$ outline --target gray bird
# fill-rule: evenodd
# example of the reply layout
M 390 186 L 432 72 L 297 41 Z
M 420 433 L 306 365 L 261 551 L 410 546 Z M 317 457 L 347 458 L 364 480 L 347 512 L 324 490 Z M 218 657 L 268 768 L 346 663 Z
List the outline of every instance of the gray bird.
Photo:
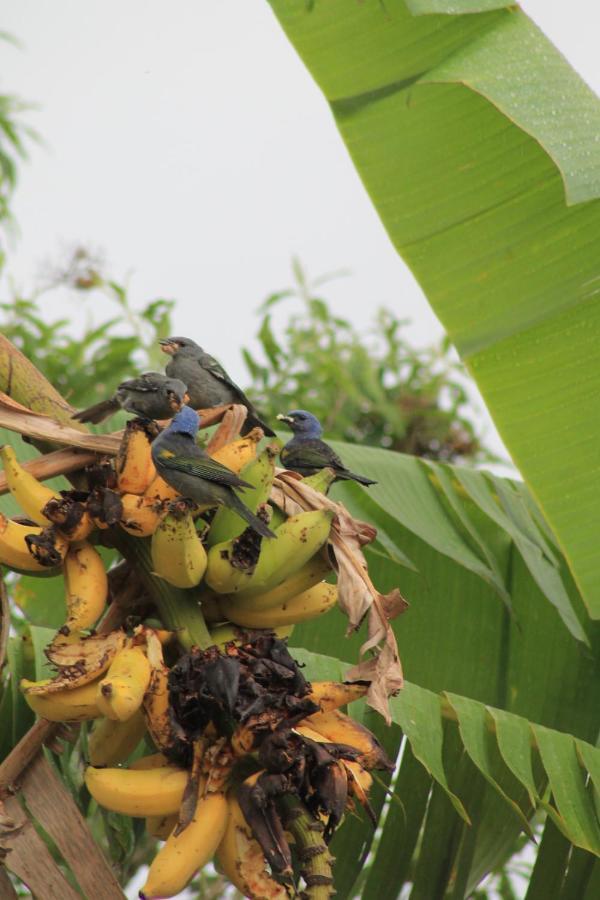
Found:
M 240 388 L 235 384 L 221 365 L 192 340 L 184 337 L 171 337 L 160 340 L 161 349 L 172 357 L 165 369 L 167 375 L 181 379 L 186 383 L 190 399 L 188 404 L 195 409 L 205 409 L 228 404 L 240 404 L 246 407 L 248 415 L 241 434 L 245 434 L 255 426 L 261 427 L 267 436 L 273 437 L 274 433 L 259 417 L 255 408 Z
M 277 419 L 288 424 L 294 433 L 293 438 L 280 450 L 280 457 L 282 464 L 286 469 L 295 471 L 304 476 L 311 475 L 326 467 L 332 468 L 336 474 L 336 480 L 353 480 L 366 486 L 378 483 L 366 477 L 352 472 L 345 466 L 340 458 L 330 446 L 321 440 L 322 428 L 317 418 L 309 412 L 304 410 L 293 410 L 285 415 L 279 414 Z
M 183 406 L 168 425 L 152 442 L 152 459 L 158 472 L 164 480 L 184 497 L 192 500 L 202 506 L 224 506 L 233 510 L 255 531 L 264 537 L 275 537 L 273 533 L 263 521 L 244 505 L 233 488 L 252 488 L 235 473 L 208 455 L 195 441 L 200 421 L 198 414 L 188 406 Z
M 82 422 L 99 423 L 120 409 L 124 410 L 142 418 L 151 419 L 167 419 L 173 416 L 187 399 L 187 388 L 185 383 L 178 378 L 166 376 L 160 373 L 151 372 L 123 382 L 118 386 L 113 396 L 73 415 L 72 418 Z

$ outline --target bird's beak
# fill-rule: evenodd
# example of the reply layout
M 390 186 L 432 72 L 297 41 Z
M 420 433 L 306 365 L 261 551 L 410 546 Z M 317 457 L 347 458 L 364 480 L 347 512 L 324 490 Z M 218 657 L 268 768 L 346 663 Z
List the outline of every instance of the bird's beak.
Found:
M 277 420 L 284 422 L 288 424 L 293 424 L 294 420 L 290 417 L 286 415 L 282 414 L 278 414 L 276 417 Z
M 172 355 L 177 352 L 178 347 L 177 344 L 169 339 L 160 339 L 159 344 L 162 351 L 170 355 Z

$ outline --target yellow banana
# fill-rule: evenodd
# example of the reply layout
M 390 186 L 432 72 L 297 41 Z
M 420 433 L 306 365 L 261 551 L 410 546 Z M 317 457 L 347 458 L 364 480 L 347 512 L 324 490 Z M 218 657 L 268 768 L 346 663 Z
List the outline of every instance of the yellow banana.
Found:
M 165 503 L 179 498 L 181 496 L 175 489 L 168 485 L 160 475 L 157 474 L 144 493 L 144 497 L 150 504 L 155 505 L 159 508 Z
M 210 455 L 214 459 L 233 471 L 238 473 L 252 460 L 256 457 L 257 445 L 261 437 L 254 430 L 247 435 L 224 446 Z
M 151 456 L 151 436 L 142 422 L 136 419 L 128 421 L 126 426 L 116 459 L 116 468 L 119 493 L 143 494 L 156 476 L 156 471 Z
M 270 610 L 282 605 L 293 598 L 319 583 L 331 572 L 331 565 L 322 552 L 316 554 L 300 568 L 275 587 L 267 591 L 252 589 L 235 594 L 236 606 L 238 610 Z
M 140 708 L 150 681 L 151 669 L 144 647 L 138 645 L 125 647 L 117 653 L 105 677 L 99 682 L 96 702 L 103 715 L 111 719 L 124 722 L 131 718 Z
M 25 515 L 39 525 L 50 525 L 50 520 L 44 515 L 42 511 L 48 501 L 52 499 L 60 499 L 60 495 L 47 487 L 21 466 L 17 459 L 14 449 L 10 445 L 5 445 L 0 448 L 0 458 L 2 462 L 8 487 L 12 495 L 19 504 Z
M 108 596 L 108 579 L 101 556 L 92 544 L 86 541 L 69 546 L 64 562 L 65 596 L 68 616 L 64 628 L 69 631 L 78 631 L 93 627 L 106 608 Z
M 88 739 L 88 753 L 89 761 L 92 766 L 114 766 L 125 761 L 137 747 L 146 732 L 146 724 L 142 711 L 138 710 L 130 719 L 124 722 L 103 718 L 96 721 Z
M 328 538 L 333 514 L 330 510 L 319 509 L 300 513 L 287 519 L 275 532 L 275 538 L 262 540 L 257 564 L 249 571 L 236 567 L 236 540 L 216 544 L 209 550 L 206 577 L 207 584 L 218 593 L 234 593 L 249 590 L 266 592 L 280 584 L 306 564 L 324 544 Z
M 246 820 L 235 796 L 231 793 L 228 797 L 229 816 L 224 836 L 216 852 L 216 861 L 220 870 L 242 894 L 255 900 L 286 900 L 289 896 L 286 889 L 272 878 L 268 871 L 264 853 Z
M 279 447 L 271 443 L 254 459 L 240 470 L 240 477 L 252 487 L 244 489 L 242 497 L 245 506 L 255 513 L 260 505 L 268 501 L 275 472 L 275 460 Z M 211 523 L 207 538 L 207 546 L 211 548 L 215 544 L 232 539 L 240 535 L 246 528 L 246 522 L 232 509 L 222 506 L 217 510 Z
M 273 607 L 263 608 L 248 601 L 241 603 L 240 598 L 227 596 L 220 598 L 219 607 L 225 618 L 235 624 L 249 628 L 263 628 L 297 624 L 317 617 L 329 611 L 337 603 L 337 586 L 322 582 Z
M 65 493 L 60 498 L 51 498 L 44 507 L 43 512 L 56 527 L 59 533 L 70 542 L 75 542 L 85 540 L 94 528 L 94 523 L 84 501 L 80 498 L 85 496 L 74 491 Z
M 150 867 L 146 882 L 140 892 L 140 897 L 144 899 L 172 897 L 184 889 L 195 873 L 211 860 L 224 835 L 230 808 L 223 793 L 211 793 L 199 799 L 192 820 L 183 831 L 178 834 L 172 833 L 159 851 Z
M 139 758 L 128 767 L 133 770 L 146 770 L 163 767 L 169 764 L 166 756 L 161 753 L 156 753 Z
M 68 541 L 59 534 L 55 526 L 51 525 L 43 528 L 38 534 L 31 533 L 25 536 L 25 542 L 33 558 L 45 568 L 52 568 L 62 564 L 69 546 Z
M 28 693 L 46 695 L 79 688 L 93 681 L 97 682 L 100 677 L 109 667 L 118 650 L 122 647 L 124 640 L 124 633 L 117 630 L 105 635 L 98 635 L 82 638 L 76 632 L 65 637 L 59 633 L 44 651 L 50 662 L 58 667 L 58 672 L 54 678 L 28 686 Z
M 98 718 L 101 714 L 95 702 L 98 681 L 91 682 L 80 687 L 48 693 L 40 693 L 39 689 L 50 683 L 50 678 L 39 682 L 33 682 L 22 678 L 20 685 L 26 701 L 32 710 L 40 717 L 57 722 L 75 722 Z
M 243 629 L 228 624 L 224 624 L 210 630 L 211 639 L 214 645 L 222 647 L 227 643 L 234 641 L 240 643 L 246 640 L 247 636 L 247 632 Z M 293 624 L 275 627 L 264 626 L 264 630 L 274 633 L 278 638 L 286 638 L 290 637 L 293 630 Z
M 188 778 L 187 771 L 171 766 L 142 770 L 136 770 L 121 768 L 97 768 L 90 766 L 85 771 L 85 783 L 92 797 L 102 806 L 112 811 L 134 817 L 142 817 L 177 813 L 181 804 Z
M 35 559 L 28 549 L 25 537 L 32 534 L 41 535 L 42 527 L 23 525 L 13 521 L 0 513 L 0 563 L 10 568 L 27 572 L 41 573 L 48 572 L 48 569 Z
M 161 514 L 155 503 L 144 495 L 140 496 L 130 493 L 121 495 L 122 507 L 122 514 L 119 524 L 126 532 L 134 536 L 143 537 L 152 535 L 160 522 Z
M 365 769 L 380 768 L 388 768 L 390 764 L 385 752 L 374 735 L 364 726 L 336 709 L 326 712 L 315 713 L 303 720 L 301 724 L 319 733 L 329 741 L 333 743 L 346 744 L 360 751 L 361 755 L 357 760 Z
M 147 636 L 147 656 L 151 669 L 149 685 L 143 699 L 143 706 L 146 718 L 147 728 L 158 750 L 167 750 L 172 747 L 175 740 L 169 714 L 168 670 L 163 661 L 162 647 L 158 638 L 150 632 Z
M 146 818 L 146 829 L 151 836 L 163 841 L 166 841 L 176 826 L 178 821 L 178 814 L 172 814 L 170 815 L 150 816 Z
M 207 567 L 207 555 L 196 529 L 188 504 L 184 501 L 177 501 L 170 504 L 169 511 L 158 525 L 152 536 L 152 561 L 154 573 L 176 587 L 185 589 L 197 586 L 201 581 Z
M 364 683 L 351 683 L 327 681 L 315 681 L 311 683 L 311 692 L 309 696 L 311 700 L 320 706 L 322 712 L 329 712 L 365 696 L 368 689 L 368 684 Z

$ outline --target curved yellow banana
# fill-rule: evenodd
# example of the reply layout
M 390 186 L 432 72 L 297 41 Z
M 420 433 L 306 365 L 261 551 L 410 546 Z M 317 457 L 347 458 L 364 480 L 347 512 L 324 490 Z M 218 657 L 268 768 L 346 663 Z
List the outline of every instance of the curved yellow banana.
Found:
M 75 542 L 85 540 L 94 528 L 94 523 L 85 503 L 77 497 L 77 492 L 65 492 L 63 496 L 51 499 L 44 508 L 44 513 L 56 527 L 60 534 L 70 542 Z
M 163 841 L 166 841 L 176 826 L 178 821 L 178 814 L 172 814 L 170 815 L 152 816 L 146 817 L 146 829 L 151 836 Z
M 27 526 L 13 521 L 0 513 L 0 563 L 10 568 L 28 572 L 40 573 L 47 572 L 47 568 L 37 561 L 32 555 L 25 540 L 26 535 L 34 534 L 39 536 L 43 529 L 39 526 Z
M 143 757 L 141 757 L 132 763 L 129 768 L 133 770 L 146 770 L 163 767 L 169 764 L 166 756 L 161 753 L 156 753 Z
M 244 629 L 240 629 L 229 624 L 226 624 L 210 629 L 210 635 L 214 645 L 222 647 L 227 643 L 234 641 L 240 643 L 245 640 Z M 293 631 L 293 625 L 286 625 L 282 626 L 272 627 L 265 626 L 263 630 L 273 633 L 280 638 L 286 638 L 290 637 Z
M 131 718 L 140 708 L 150 681 L 151 669 L 144 647 L 138 646 L 125 647 L 117 653 L 105 677 L 99 682 L 96 701 L 99 709 L 107 718 L 124 722 Z
M 125 638 L 123 631 L 117 630 L 109 633 L 100 635 L 92 635 L 83 638 L 75 631 L 66 636 L 59 633 L 45 649 L 45 653 L 49 661 L 58 668 L 57 674 L 51 679 L 29 684 L 27 693 L 48 695 L 65 691 L 72 691 L 93 681 L 97 684 L 101 676 L 109 667 L 117 653 L 124 644 Z
M 41 513 L 47 502 L 52 499 L 60 499 L 60 495 L 47 487 L 21 466 L 17 459 L 14 449 L 10 445 L 5 445 L 0 448 L 0 458 L 2 462 L 8 487 L 12 495 L 19 504 L 26 516 L 40 525 L 48 525 L 51 521 Z
M 151 504 L 159 507 L 167 502 L 178 499 L 181 495 L 165 481 L 160 475 L 156 475 L 144 493 L 145 499 Z
M 179 893 L 189 882 L 197 871 L 211 860 L 224 835 L 230 808 L 223 793 L 211 793 L 199 799 L 194 816 L 189 825 L 179 834 L 171 834 L 151 864 L 146 882 L 140 892 L 140 897 L 144 899 L 172 897 Z
M 51 682 L 50 678 L 39 682 L 32 682 L 26 679 L 22 679 L 20 685 L 27 703 L 38 716 L 55 722 L 75 722 L 98 718 L 101 714 L 96 703 L 97 680 L 76 688 L 63 690 L 50 693 L 38 693 L 39 688 Z
M 361 755 L 358 761 L 365 769 L 380 768 L 387 768 L 390 764 L 385 752 L 375 736 L 364 726 L 338 710 L 336 709 L 326 712 L 315 713 L 303 720 L 300 724 L 320 734 L 329 742 L 346 744 L 360 751 Z
M 261 628 L 286 626 L 300 623 L 317 617 L 329 611 L 337 603 L 337 586 L 322 582 L 273 607 L 263 608 L 262 603 L 253 605 L 250 601 L 241 602 L 238 596 L 225 596 L 219 599 L 219 607 L 225 618 L 237 625 L 248 628 Z
M 122 514 L 119 524 L 126 532 L 134 536 L 143 537 L 152 535 L 160 522 L 161 514 L 153 501 L 144 495 L 140 496 L 130 493 L 121 495 L 122 507 Z
M 142 817 L 177 813 L 181 804 L 188 777 L 187 771 L 171 766 L 142 770 L 136 770 L 121 768 L 96 768 L 89 766 L 85 773 L 85 783 L 92 797 L 102 806 L 115 812 L 134 817 Z
M 70 546 L 65 556 L 64 564 L 65 598 L 68 616 L 64 626 L 70 631 L 78 631 L 90 628 L 96 623 L 105 610 L 108 597 L 108 579 L 101 556 L 91 543 L 85 541 Z
M 233 471 L 239 473 L 241 469 L 256 457 L 257 447 L 259 440 L 258 435 L 251 433 L 244 437 L 231 442 L 213 453 L 209 453 L 211 457 Z
M 311 684 L 311 692 L 308 697 L 314 702 L 320 706 L 322 712 L 326 712 L 331 711 L 352 702 L 365 696 L 368 689 L 368 684 L 364 683 L 353 683 L 326 681 L 313 681 Z
M 316 553 L 308 562 L 278 585 L 268 591 L 248 590 L 235 594 L 236 610 L 252 611 L 271 610 L 283 605 L 305 591 L 321 582 L 331 571 L 331 565 L 322 553 Z M 219 598 L 219 605 L 221 603 L 224 598 Z M 227 597 L 228 602 L 233 598 Z
M 264 539 L 261 544 L 258 560 L 253 570 L 247 571 L 235 565 L 236 539 L 215 545 L 209 550 L 206 577 L 207 584 L 218 593 L 235 593 L 247 590 L 266 592 L 283 582 L 308 562 L 326 542 L 329 535 L 333 513 L 329 510 L 319 509 L 300 513 L 289 518 L 276 530 L 274 539 Z
M 68 542 L 58 531 L 54 525 L 44 527 L 38 534 L 33 534 L 25 535 L 25 541 L 30 553 L 37 562 L 44 568 L 54 568 L 62 564 L 69 546 Z
M 216 852 L 216 861 L 221 871 L 244 896 L 257 900 L 286 900 L 289 896 L 286 889 L 272 878 L 268 871 L 264 854 L 244 816 L 235 795 L 228 795 L 229 817 L 224 836 Z
M 201 581 L 207 567 L 207 555 L 196 529 L 188 505 L 181 501 L 181 509 L 177 503 L 172 503 L 168 513 L 159 523 L 152 536 L 152 545 L 151 550 L 154 573 L 176 587 L 185 589 L 197 586 Z
M 114 766 L 125 761 L 137 747 L 146 732 L 146 724 L 142 711 L 138 710 L 130 719 L 124 722 L 111 720 L 105 717 L 96 721 L 88 740 L 88 753 L 89 761 L 92 766 Z
M 151 735 L 155 745 L 160 750 L 167 750 L 172 747 L 175 740 L 169 714 L 168 669 L 163 662 L 162 647 L 158 638 L 150 632 L 147 636 L 147 656 L 151 669 L 150 683 L 143 699 L 143 706 L 146 718 L 147 728 Z
M 143 494 L 157 474 L 151 456 L 151 436 L 145 426 L 138 420 L 133 419 L 127 422 L 116 459 L 116 466 L 118 489 L 120 493 Z

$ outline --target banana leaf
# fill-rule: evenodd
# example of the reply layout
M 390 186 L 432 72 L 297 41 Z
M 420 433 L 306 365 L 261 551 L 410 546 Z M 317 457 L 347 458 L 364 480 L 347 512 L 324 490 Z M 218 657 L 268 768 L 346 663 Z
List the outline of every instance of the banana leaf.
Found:
M 597 551 L 600 482 L 596 477 L 600 424 L 597 412 L 600 378 L 597 349 L 600 337 L 600 142 L 600 103 L 532 21 L 512 3 L 499 0 L 369 0 L 354 4 L 339 0 L 270 0 L 274 13 L 324 94 L 358 172 L 395 246 L 412 270 L 480 388 L 497 427 L 558 540 L 591 616 L 600 619 L 600 555 Z

